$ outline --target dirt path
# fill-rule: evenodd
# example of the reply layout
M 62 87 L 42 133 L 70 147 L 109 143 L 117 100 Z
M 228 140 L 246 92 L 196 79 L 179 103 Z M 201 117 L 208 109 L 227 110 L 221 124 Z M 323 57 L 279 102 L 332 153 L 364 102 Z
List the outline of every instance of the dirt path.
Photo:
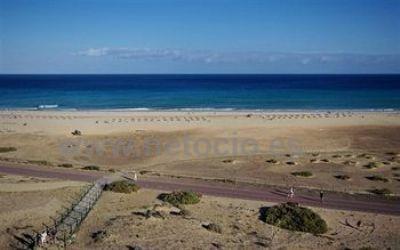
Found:
M 235 184 L 223 183 L 193 179 L 150 177 L 140 178 L 138 182 L 141 187 L 145 188 L 161 190 L 179 190 L 183 189 L 196 191 L 206 195 L 228 197 L 253 200 L 262 200 L 272 202 L 282 202 L 287 201 L 287 190 L 281 187 L 261 186 L 256 186 L 244 184 Z M 292 201 L 297 202 L 304 205 L 322 207 L 333 209 L 389 214 L 400 216 L 400 198 L 388 198 L 371 195 L 355 195 L 329 192 L 325 192 L 324 202 L 320 203 L 318 191 L 305 189 L 296 189 L 296 195 Z M 45 178 L 54 178 L 66 180 L 83 181 L 93 181 L 100 178 L 105 174 L 97 172 L 91 172 L 68 169 L 51 169 L 43 167 L 32 167 L 10 166 L 0 165 L 0 173 L 40 177 Z

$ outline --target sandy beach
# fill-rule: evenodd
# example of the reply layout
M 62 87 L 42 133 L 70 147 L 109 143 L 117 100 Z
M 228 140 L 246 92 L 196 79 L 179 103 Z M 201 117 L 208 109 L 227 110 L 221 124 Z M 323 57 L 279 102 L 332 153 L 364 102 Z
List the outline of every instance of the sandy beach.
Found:
M 88 165 L 98 165 L 102 171 L 140 171 L 144 174 L 206 178 L 222 178 L 245 182 L 288 186 L 293 185 L 337 190 L 362 192 L 375 186 L 387 186 L 399 193 L 400 182 L 392 169 L 399 165 L 400 142 L 399 138 L 400 114 L 391 112 L 318 112 L 296 113 L 226 112 L 157 112 L 97 111 L 77 111 L 73 112 L 51 111 L 1 111 L 0 116 L 0 147 L 15 147 L 17 151 L 0 154 L 0 160 L 19 164 L 42 165 L 53 167 L 64 164 L 71 164 L 73 168 L 81 168 Z M 388 178 L 389 182 L 373 182 L 364 177 L 372 174 L 380 174 Z M 294 171 L 310 171 L 314 175 L 310 178 L 301 178 L 290 175 Z M 349 175 L 350 181 L 344 181 L 333 176 Z M 78 129 L 82 135 L 76 137 L 70 133 Z M 374 164 L 383 166 L 369 168 L 367 164 Z
M 174 180 L 200 180 L 232 183 L 237 186 L 246 185 L 276 186 L 286 189 L 291 187 L 338 192 L 368 194 L 374 189 L 388 188 L 395 196 L 400 195 L 400 112 L 358 112 L 354 111 L 326 112 L 249 112 L 104 111 L 0 111 L 0 148 L 16 148 L 9 152 L 0 153 L 0 163 L 6 166 L 38 166 L 50 169 L 75 169 L 79 171 L 86 166 L 95 165 L 103 175 L 136 170 L 140 178 L 160 178 Z M 189 208 L 195 214 L 191 220 L 172 217 L 162 220 L 143 220 L 129 215 L 133 210 L 159 202 L 154 198 L 160 192 L 143 189 L 137 194 L 118 197 L 109 193 L 105 195 L 83 225 L 83 229 L 77 235 L 78 243 L 71 245 L 76 248 L 97 248 L 99 243 L 92 240 L 91 233 L 105 228 L 110 234 L 101 242 L 111 249 L 129 245 L 133 236 L 122 232 L 127 224 L 135 230 L 136 243 L 155 250 L 168 243 L 171 247 L 188 248 L 192 244 L 214 247 L 220 245 L 229 248 L 240 245 L 245 248 L 258 247 L 268 243 L 277 248 L 284 245 L 289 249 L 307 248 L 319 245 L 329 245 L 329 249 L 337 249 L 343 246 L 353 247 L 376 246 L 373 241 L 383 239 L 385 247 L 397 247 L 398 243 L 389 229 L 398 224 L 398 217 L 391 215 L 378 215 L 375 219 L 369 218 L 368 213 L 323 209 L 317 209 L 330 224 L 329 233 L 323 237 L 303 235 L 280 230 L 273 236 L 264 234 L 265 224 L 255 218 L 259 207 L 269 203 L 207 196 L 202 203 Z M 0 180 L 0 198 L 6 210 L 15 205 L 24 210 L 8 218 L 2 239 L 3 243 L 21 230 L 17 225 L 21 223 L 37 230 L 41 227 L 39 221 L 49 223 L 49 220 L 24 207 L 36 196 L 57 197 L 46 202 L 43 208 L 49 216 L 67 202 L 60 194 L 77 192 L 84 183 L 56 180 L 36 179 L 21 181 L 12 176 L 4 175 Z M 201 224 L 216 219 L 225 229 L 223 234 L 217 236 L 203 230 Z M 188 231 L 192 236 L 191 241 L 163 235 L 164 230 L 173 230 L 175 235 L 184 235 Z M 7 202 L 14 191 L 28 198 Z M 348 227 L 361 220 L 364 226 L 357 229 Z M 310 177 L 295 176 L 294 172 L 310 172 Z M 149 228 L 160 228 L 151 237 L 146 233 Z M 81 135 L 72 135 L 76 129 Z M 167 225 L 176 225 L 179 230 Z M 33 217 L 43 219 L 31 221 Z M 234 221 L 230 214 L 236 214 Z M 268 233 L 274 228 L 269 226 Z M 229 211 L 222 217 L 223 212 Z

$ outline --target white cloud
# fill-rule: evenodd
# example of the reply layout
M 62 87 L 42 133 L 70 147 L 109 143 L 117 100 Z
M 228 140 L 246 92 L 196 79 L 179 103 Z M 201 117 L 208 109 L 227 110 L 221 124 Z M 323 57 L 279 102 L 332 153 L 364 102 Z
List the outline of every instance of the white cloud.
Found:
M 104 47 L 102 48 L 91 48 L 74 53 L 74 55 L 92 57 L 110 57 L 133 60 L 163 60 L 187 62 L 197 62 L 209 64 L 216 63 L 227 63 L 231 64 L 242 63 L 273 64 L 279 63 L 290 64 L 308 65 L 324 63 L 364 64 L 385 64 L 400 65 L 400 54 L 388 55 L 377 55 L 361 54 L 339 53 L 279 53 L 258 51 L 236 52 L 220 52 L 205 50 L 192 50 L 170 49 L 136 48 L 112 48 Z

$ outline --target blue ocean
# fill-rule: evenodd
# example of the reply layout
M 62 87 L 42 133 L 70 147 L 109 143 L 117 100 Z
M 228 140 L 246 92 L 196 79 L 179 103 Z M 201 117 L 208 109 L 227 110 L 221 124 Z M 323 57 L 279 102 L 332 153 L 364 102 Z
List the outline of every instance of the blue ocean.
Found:
M 400 110 L 400 75 L 0 75 L 0 109 L 27 109 L 48 108 L 86 110 L 97 109 L 175 110 L 306 110 Z

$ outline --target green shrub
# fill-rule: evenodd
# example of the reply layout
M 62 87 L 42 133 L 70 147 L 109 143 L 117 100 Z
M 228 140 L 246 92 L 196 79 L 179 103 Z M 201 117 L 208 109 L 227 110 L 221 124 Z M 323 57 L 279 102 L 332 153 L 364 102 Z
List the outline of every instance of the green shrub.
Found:
M 100 167 L 98 166 L 92 165 L 88 165 L 90 166 L 86 166 L 81 169 L 86 170 L 90 170 L 99 171 L 100 169 Z
M 63 163 L 65 164 L 59 164 L 58 167 L 67 168 L 72 168 L 73 166 L 74 165 L 67 163 Z
M 311 177 L 313 174 L 311 172 L 307 171 L 300 171 L 298 172 L 294 172 L 290 173 L 294 176 L 299 177 Z
M 386 188 L 381 188 L 383 189 L 373 189 L 368 191 L 372 193 L 374 194 L 381 195 L 388 195 L 392 194 L 392 191 Z
M 377 181 L 388 182 L 388 179 L 382 176 L 378 175 L 374 175 L 365 177 L 367 179 L 373 181 Z
M 131 182 L 124 180 L 120 180 L 122 181 L 116 181 L 112 183 L 108 184 L 104 187 L 104 190 L 109 191 L 120 193 L 126 193 L 137 192 L 140 188 L 139 186 Z
M 365 168 L 370 169 L 378 168 L 384 165 L 380 162 L 371 162 L 364 166 Z
M 307 208 L 301 207 L 296 203 L 288 202 L 265 209 L 261 209 L 261 219 L 267 223 L 276 226 L 293 231 L 306 232 L 316 234 L 322 234 L 327 232 L 327 225 L 325 221 L 317 214 L 311 210 Z
M 171 193 L 163 193 L 158 196 L 158 199 L 163 200 L 161 201 L 167 202 L 175 206 L 178 206 L 182 204 L 195 204 L 199 202 L 201 198 L 201 194 L 191 191 L 175 191 Z
M 0 153 L 4 153 L 17 151 L 18 150 L 14 147 L 0 147 Z

